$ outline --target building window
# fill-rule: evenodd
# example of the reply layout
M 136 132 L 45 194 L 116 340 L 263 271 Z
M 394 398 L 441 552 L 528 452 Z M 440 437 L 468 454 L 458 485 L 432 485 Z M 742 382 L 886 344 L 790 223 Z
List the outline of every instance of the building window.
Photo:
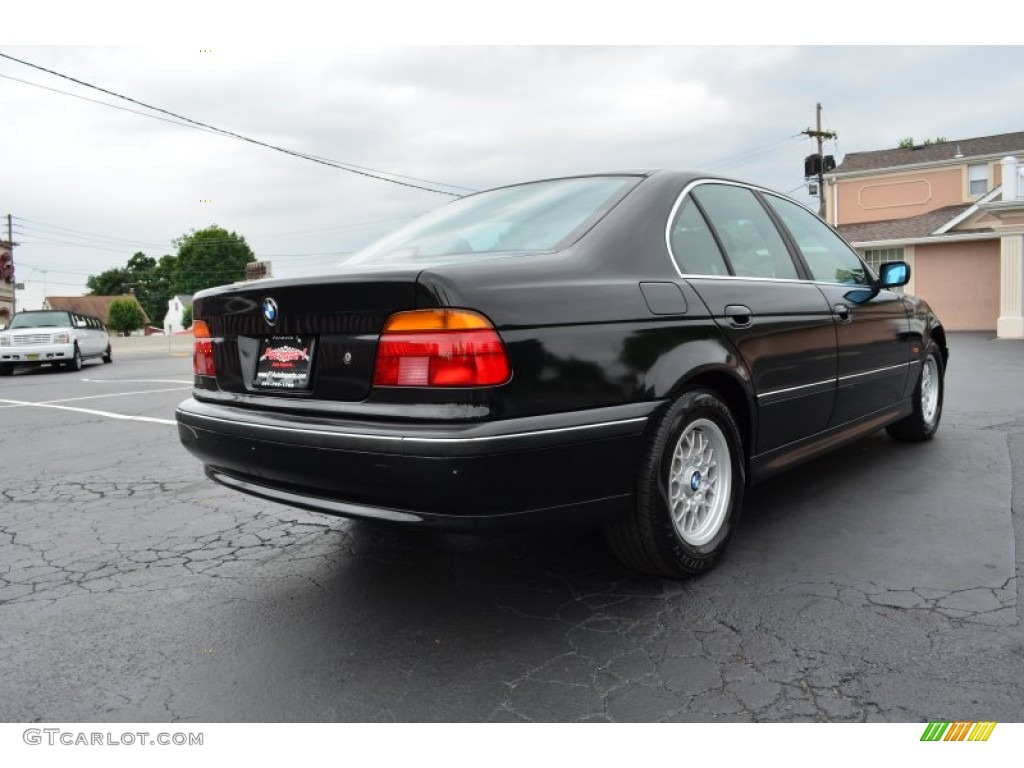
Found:
M 989 190 L 989 169 L 988 164 L 973 164 L 968 166 L 968 180 L 969 194 L 972 196 L 978 196 L 986 194 Z
M 868 249 L 863 252 L 863 259 L 875 274 L 878 275 L 881 265 L 885 263 L 897 261 L 905 261 L 904 248 L 885 248 L 883 249 Z M 901 287 L 894 290 L 898 293 L 903 293 L 905 288 Z

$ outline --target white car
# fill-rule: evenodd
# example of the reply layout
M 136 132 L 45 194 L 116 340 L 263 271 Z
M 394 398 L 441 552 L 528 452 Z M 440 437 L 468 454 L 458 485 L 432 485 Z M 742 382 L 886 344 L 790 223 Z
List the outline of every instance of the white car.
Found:
M 61 310 L 22 311 L 13 317 L 9 326 L 0 333 L 0 376 L 12 375 L 15 366 L 32 366 L 49 364 L 76 371 L 82 369 L 83 359 L 100 358 L 105 364 L 112 361 L 109 336 L 103 323 L 97 317 Z

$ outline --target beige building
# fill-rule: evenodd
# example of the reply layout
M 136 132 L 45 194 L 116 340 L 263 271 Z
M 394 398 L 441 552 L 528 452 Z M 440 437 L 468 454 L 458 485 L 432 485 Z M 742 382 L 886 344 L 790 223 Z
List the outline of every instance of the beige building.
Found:
M 4 240 L 0 240 L 0 327 L 4 327 L 10 322 L 15 310 L 15 282 L 13 259 L 13 244 Z
M 907 290 L 928 300 L 949 330 L 995 330 L 1000 338 L 1024 338 L 1024 131 L 903 148 L 847 154 L 835 170 L 826 175 L 826 217 L 874 267 L 886 261 L 904 260 L 911 264 L 912 278 Z

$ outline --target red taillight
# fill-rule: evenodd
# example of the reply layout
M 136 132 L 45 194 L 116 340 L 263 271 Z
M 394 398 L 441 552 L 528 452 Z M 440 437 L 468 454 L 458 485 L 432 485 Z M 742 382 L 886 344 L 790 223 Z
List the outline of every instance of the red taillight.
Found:
M 389 318 L 378 344 L 373 383 L 377 386 L 454 387 L 490 386 L 503 384 L 510 379 L 510 368 L 504 344 L 489 322 L 478 314 L 462 310 L 423 310 L 396 314 Z
M 214 360 L 213 341 L 207 324 L 203 321 L 198 320 L 193 323 L 194 346 L 193 361 L 194 373 L 199 376 L 216 376 L 216 371 Z

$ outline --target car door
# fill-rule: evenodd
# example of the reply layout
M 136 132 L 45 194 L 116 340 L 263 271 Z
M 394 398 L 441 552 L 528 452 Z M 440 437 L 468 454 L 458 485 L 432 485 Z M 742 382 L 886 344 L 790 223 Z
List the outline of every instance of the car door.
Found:
M 901 295 L 889 290 L 874 290 L 874 278 L 858 256 L 839 235 L 810 211 L 782 197 L 765 193 L 763 197 L 778 216 L 806 265 L 808 272 L 834 312 L 838 352 L 838 388 L 830 426 L 837 426 L 887 408 L 901 400 L 906 387 L 912 361 L 909 319 Z
M 83 355 L 87 357 L 92 356 L 96 354 L 96 342 L 95 335 L 91 327 L 89 316 L 79 315 L 75 317 L 80 336 L 80 348 Z
M 96 332 L 95 321 L 91 316 L 83 315 L 78 318 L 83 325 L 80 327 L 81 337 L 80 348 L 84 356 L 94 356 L 99 354 L 97 330 Z
M 765 207 L 750 189 L 740 185 L 716 182 L 703 182 L 693 187 L 678 206 L 670 227 L 670 246 L 679 269 L 707 306 L 719 328 L 738 353 L 750 374 L 757 401 L 757 429 L 753 454 L 763 453 L 825 430 L 834 405 L 836 382 L 836 342 L 831 310 L 822 293 L 813 284 L 801 279 L 792 256 Z

